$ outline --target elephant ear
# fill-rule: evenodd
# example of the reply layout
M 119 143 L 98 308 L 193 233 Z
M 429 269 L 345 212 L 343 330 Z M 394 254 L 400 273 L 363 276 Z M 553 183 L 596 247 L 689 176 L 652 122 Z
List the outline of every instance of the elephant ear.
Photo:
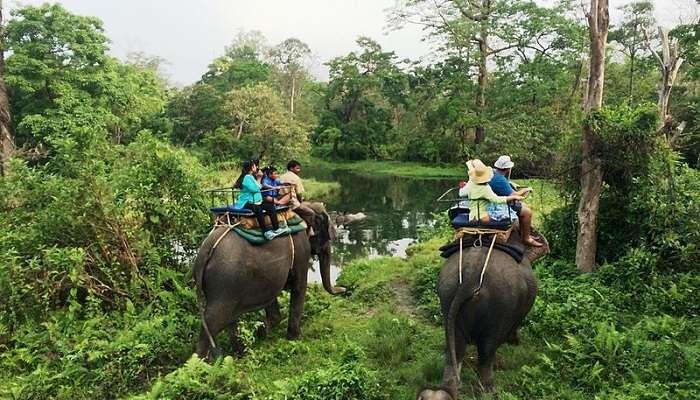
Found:
M 535 247 L 527 246 L 525 254 L 525 258 L 529 260 L 531 264 L 532 263 L 537 260 L 545 256 L 550 253 L 550 249 L 549 244 L 546 238 L 540 233 L 533 228 L 531 228 L 531 235 L 535 237 L 535 239 L 544 244 L 542 247 Z
M 326 240 L 334 240 L 336 236 L 335 225 L 334 223 L 331 223 L 331 218 L 325 207 L 325 204 L 321 202 L 310 202 L 305 204 L 316 214 L 314 218 L 314 230 L 321 230 L 325 233 L 324 238 Z

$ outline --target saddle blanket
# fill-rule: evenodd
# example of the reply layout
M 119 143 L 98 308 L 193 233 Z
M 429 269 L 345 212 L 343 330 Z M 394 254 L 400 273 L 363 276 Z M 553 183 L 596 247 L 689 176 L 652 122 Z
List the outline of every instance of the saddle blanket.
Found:
M 242 225 L 233 227 L 233 231 L 253 245 L 260 245 L 265 243 L 268 241 L 263 235 L 262 231 L 258 228 L 247 228 Z M 287 220 L 287 225 L 291 232 L 288 234 L 294 234 L 303 231 L 307 229 L 306 223 L 298 216 L 295 213 L 292 218 Z M 281 222 L 280 226 L 283 227 L 285 223 Z M 287 234 L 277 236 L 279 237 L 289 235 Z
M 516 233 L 512 236 L 518 240 L 511 240 L 507 243 L 503 243 L 498 241 L 494 244 L 494 249 L 502 251 L 509 255 L 518 263 L 523 261 L 525 248 Z M 457 239 L 452 242 L 439 248 L 441 257 L 448 258 L 453 254 L 459 251 L 459 239 Z M 472 247 L 479 237 L 476 235 L 465 235 L 462 242 L 463 250 L 467 250 Z M 487 249 L 491 245 L 494 235 L 483 235 L 482 240 L 482 246 Z

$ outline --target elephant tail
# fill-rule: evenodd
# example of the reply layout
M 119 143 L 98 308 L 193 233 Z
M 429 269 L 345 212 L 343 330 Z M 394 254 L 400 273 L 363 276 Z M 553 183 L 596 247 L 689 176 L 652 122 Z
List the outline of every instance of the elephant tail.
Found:
M 204 288 L 204 276 L 208 265 L 220 240 L 224 236 L 222 235 L 218 240 L 205 251 L 204 251 L 207 241 L 204 242 L 193 264 L 193 276 L 197 289 L 197 293 L 200 298 L 204 300 L 204 304 L 206 304 L 206 296 Z M 216 349 L 216 344 L 205 318 L 205 308 L 204 306 L 200 308 L 200 313 L 203 327 L 210 345 L 214 349 Z
M 197 294 L 206 301 L 206 296 L 204 290 L 204 277 L 207 267 L 216 247 L 217 241 L 215 245 L 211 243 L 211 232 L 209 236 L 203 243 L 193 263 L 193 278 L 194 278 L 197 290 Z
M 456 293 L 451 302 L 447 317 L 447 338 L 450 361 L 451 365 L 453 366 L 452 371 L 456 371 L 458 363 L 456 352 L 456 320 L 459 312 L 464 304 L 474 298 L 478 292 L 478 286 L 465 282 L 458 287 Z M 459 382 L 459 377 L 455 376 L 455 382 Z

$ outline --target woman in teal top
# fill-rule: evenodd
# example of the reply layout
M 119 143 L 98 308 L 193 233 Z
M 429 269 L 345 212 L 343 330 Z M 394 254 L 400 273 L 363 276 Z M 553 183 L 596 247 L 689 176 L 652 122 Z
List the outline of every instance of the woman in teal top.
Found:
M 280 229 L 278 224 L 276 210 L 274 203 L 264 202 L 263 199 L 260 186 L 253 175 L 257 172 L 257 167 L 252 161 L 245 161 L 242 165 L 242 171 L 234 185 L 234 189 L 240 189 L 238 200 L 236 203 L 236 208 L 244 208 L 253 211 L 264 236 L 269 240 L 285 232 L 285 229 Z M 266 226 L 264 216 L 265 211 L 270 218 L 272 226 L 272 231 Z

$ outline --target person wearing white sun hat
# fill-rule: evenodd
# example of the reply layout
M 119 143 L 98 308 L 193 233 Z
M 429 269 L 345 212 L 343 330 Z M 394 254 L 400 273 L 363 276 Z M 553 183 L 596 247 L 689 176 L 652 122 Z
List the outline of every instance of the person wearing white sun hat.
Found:
M 512 168 L 514 167 L 514 163 L 508 155 L 501 155 L 494 164 L 495 171 L 489 183 L 490 187 L 496 195 L 501 196 L 517 195 L 524 196 L 533 190 L 530 188 L 524 188 L 517 191 L 514 190 L 509 180 Z M 510 202 L 510 206 L 517 215 L 519 220 L 520 232 L 523 242 L 528 245 L 536 247 L 540 247 L 544 245 L 533 238 L 530 234 L 533 214 L 530 208 L 522 202 Z
M 481 160 L 475 159 L 467 162 L 469 180 L 466 185 L 459 189 L 459 197 L 465 197 L 469 199 L 470 219 L 486 222 L 491 221 L 495 216 L 491 216 L 492 204 L 504 204 L 510 201 L 521 200 L 522 196 L 516 194 L 512 194 L 507 196 L 499 196 L 494 193 L 489 184 L 494 174 L 492 168 L 485 165 Z

